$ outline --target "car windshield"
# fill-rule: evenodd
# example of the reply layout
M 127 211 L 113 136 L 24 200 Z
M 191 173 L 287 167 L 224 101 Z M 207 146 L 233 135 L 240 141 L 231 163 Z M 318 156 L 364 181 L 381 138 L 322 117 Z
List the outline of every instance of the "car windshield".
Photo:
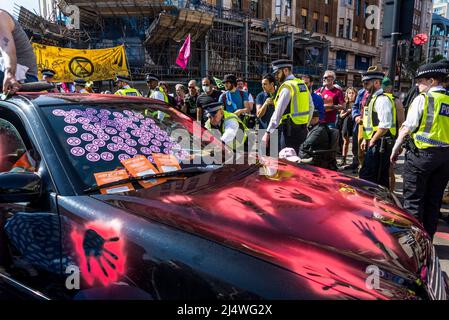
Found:
M 164 168 L 169 171 L 183 169 L 194 166 L 204 166 L 210 163 L 204 161 L 205 154 L 213 149 L 229 150 L 217 139 L 196 124 L 187 116 L 177 111 L 147 104 L 138 103 L 118 104 L 90 105 L 86 104 L 78 105 L 63 105 L 44 107 L 43 111 L 48 120 L 49 124 L 62 147 L 66 157 L 84 185 L 83 189 L 99 185 L 96 174 L 115 171 L 124 169 L 124 161 L 133 158 L 147 158 L 158 172 L 163 172 Z M 171 159 L 173 167 L 168 168 L 160 165 L 157 160 L 160 156 Z M 203 138 L 193 139 L 198 136 Z

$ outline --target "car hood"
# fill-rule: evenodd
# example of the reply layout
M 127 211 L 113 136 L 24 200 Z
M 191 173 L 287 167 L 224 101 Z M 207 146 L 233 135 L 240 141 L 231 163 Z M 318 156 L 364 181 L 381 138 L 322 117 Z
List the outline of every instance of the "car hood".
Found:
M 311 166 L 295 165 L 285 162 L 272 160 L 271 164 L 263 166 L 251 165 L 226 165 L 219 169 L 183 180 L 177 180 L 147 189 L 141 189 L 124 194 L 94 195 L 97 199 L 137 215 L 145 217 L 223 244 L 282 267 L 314 281 L 311 289 L 332 294 L 338 291 L 360 298 L 383 298 L 394 296 L 399 284 L 413 283 L 427 257 L 431 245 L 428 237 L 418 222 L 395 204 L 391 195 L 385 188 L 335 172 Z M 383 281 L 389 290 L 367 290 L 367 279 L 371 271 L 379 270 Z

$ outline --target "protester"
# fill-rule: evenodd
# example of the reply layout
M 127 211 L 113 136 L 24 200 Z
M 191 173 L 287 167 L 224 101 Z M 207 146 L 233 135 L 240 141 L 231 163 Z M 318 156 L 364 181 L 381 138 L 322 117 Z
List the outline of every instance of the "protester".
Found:
M 256 115 L 259 120 L 259 129 L 266 129 L 274 111 L 274 99 L 276 95 L 275 78 L 272 74 L 264 74 L 262 81 L 262 85 L 263 91 L 258 94 L 256 98 Z
M 315 91 L 315 92 L 323 98 L 325 109 L 325 117 L 323 121 L 331 128 L 335 128 L 336 126 L 337 112 L 342 109 L 344 109 L 344 96 L 343 91 L 335 86 L 334 82 L 336 77 L 335 72 L 328 70 L 324 73 L 323 80 L 323 86 Z
M 175 102 L 175 108 L 185 113 L 186 111 L 184 101 L 186 93 L 186 89 L 184 85 L 182 84 L 176 84 L 175 89 L 176 93 Z
M 30 82 L 37 82 L 38 71 L 35 55 L 28 37 L 17 20 L 6 11 L 0 9 L 0 52 L 1 56 L 0 71 L 0 82 L 2 85 L 4 93 L 13 94 L 19 90 L 20 86 L 19 81 Z
M 201 122 L 204 126 L 205 121 L 203 107 L 204 106 L 211 103 L 217 102 L 222 94 L 214 88 L 212 79 L 207 76 L 202 79 L 202 89 L 203 93 L 199 95 L 199 96 L 196 102 L 197 111 L 197 115 L 196 120 Z
M 313 77 L 309 75 L 300 76 L 307 86 L 311 94 L 315 110 L 318 110 L 319 114 L 319 119 L 320 121 L 324 121 L 325 115 L 325 110 L 323 98 L 319 95 L 314 92 L 313 93 L 313 88 L 314 82 Z
M 237 80 L 236 76 L 232 74 L 227 74 L 229 75 L 225 75 L 223 82 L 225 86 L 226 92 L 222 93 L 219 99 L 225 106 L 225 111 L 229 112 L 234 113 L 238 116 L 251 112 L 251 105 L 249 102 L 248 93 L 237 88 Z
M 184 107 L 186 111 L 186 114 L 192 118 L 193 119 L 197 119 L 197 99 L 199 95 L 199 89 L 198 89 L 196 80 L 190 80 L 188 84 L 188 94 L 185 96 L 184 101 Z
M 343 158 L 342 161 L 341 166 L 347 166 L 347 157 L 349 149 L 350 139 L 352 136 L 354 123 L 351 115 L 352 107 L 355 101 L 357 93 L 356 88 L 351 87 L 346 90 L 345 97 L 345 109 L 340 110 L 339 118 L 341 122 L 341 136 L 343 141 L 342 154 Z
M 249 92 L 247 85 L 242 78 L 238 78 L 237 81 L 237 88 L 242 91 L 246 92 L 248 94 L 248 98 L 250 113 L 252 113 L 254 107 L 255 101 L 253 95 L 250 93 Z

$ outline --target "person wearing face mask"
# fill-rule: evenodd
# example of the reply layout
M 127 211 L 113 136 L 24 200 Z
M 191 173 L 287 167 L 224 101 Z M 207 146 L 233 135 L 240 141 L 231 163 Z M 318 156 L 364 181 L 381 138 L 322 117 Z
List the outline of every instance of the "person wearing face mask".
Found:
M 408 140 L 403 177 L 404 183 L 403 192 L 405 209 L 412 214 L 423 224 L 425 229 L 432 239 L 436 231 L 444 190 L 449 180 L 449 94 L 442 85 L 448 75 L 449 70 L 444 63 L 431 63 L 418 68 L 416 79 L 420 94 L 413 100 L 408 111 L 406 119 L 399 130 L 399 134 L 390 159 L 394 164 L 402 152 L 402 145 L 407 135 L 412 137 Z
M 219 98 L 220 98 L 221 92 L 217 91 L 213 86 L 213 82 L 211 78 L 207 76 L 202 79 L 202 89 L 203 93 L 201 93 L 196 102 L 197 110 L 197 116 L 196 120 L 201 122 L 203 126 L 205 122 L 205 118 L 203 116 L 203 107 L 208 104 L 216 102 L 218 102 Z
M 363 140 L 361 144 L 361 149 L 366 151 L 365 159 L 359 174 L 360 178 L 382 185 L 389 188 L 389 177 L 390 157 L 395 137 L 397 133 L 396 124 L 396 110 L 394 100 L 391 96 L 384 94 L 382 87 L 382 81 L 385 75 L 379 71 L 368 71 L 363 76 L 364 81 L 372 82 L 370 90 L 370 99 L 366 108 L 364 108 L 363 117 Z

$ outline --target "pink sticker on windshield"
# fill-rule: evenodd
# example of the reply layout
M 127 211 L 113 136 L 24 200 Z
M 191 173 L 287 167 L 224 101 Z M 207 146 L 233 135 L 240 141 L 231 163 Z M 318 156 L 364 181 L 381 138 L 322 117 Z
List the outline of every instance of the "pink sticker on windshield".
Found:
M 53 115 L 63 117 L 63 116 L 65 117 L 67 113 L 64 110 L 60 109 L 56 109 L 52 111 L 52 113 Z
M 138 139 L 138 142 L 140 145 L 147 146 L 149 145 L 149 140 L 145 138 L 142 138 Z
M 84 117 L 81 117 L 77 119 L 78 123 L 83 124 L 87 124 L 91 121 L 89 119 Z
M 69 124 L 73 124 L 77 123 L 77 119 L 73 117 L 66 117 L 64 118 L 64 122 L 65 122 Z
M 117 134 L 117 130 L 113 128 L 109 127 L 107 127 L 106 129 L 105 127 L 105 132 L 108 134 L 113 135 Z
M 84 155 L 85 154 L 85 150 L 81 147 L 74 147 L 73 149 L 72 147 L 70 151 L 72 155 L 79 157 Z
M 119 144 L 117 143 L 122 143 L 124 142 L 123 138 L 122 138 L 118 136 L 113 136 L 111 139 L 113 142 Z
M 133 116 L 133 112 L 132 112 L 129 110 L 123 110 L 123 114 L 126 114 L 128 116 Z
M 91 124 L 83 124 L 82 127 L 84 130 L 89 131 L 93 130 L 94 128 L 95 127 Z
M 71 137 L 67 139 L 67 144 L 68 144 L 72 146 L 77 146 L 81 144 L 81 140 L 79 138 L 75 137 Z
M 102 140 L 106 141 L 110 140 L 110 136 L 106 134 L 102 133 L 104 134 L 98 134 L 98 138 Z
M 126 139 L 125 142 L 127 145 L 132 146 L 136 146 L 137 144 L 137 142 L 135 140 L 131 139 Z
M 153 139 L 152 138 L 151 143 L 156 146 L 161 146 L 162 144 L 159 140 Z
M 122 113 L 118 112 L 113 112 L 113 116 L 120 119 L 125 117 L 124 116 Z
M 92 162 L 96 162 L 100 160 L 100 155 L 97 153 L 89 153 L 86 155 L 86 159 Z
M 131 147 L 127 149 L 126 152 L 131 155 L 135 155 L 137 154 L 137 150 L 134 148 Z
M 151 154 L 151 149 L 147 147 L 141 147 L 140 150 L 143 154 L 147 154 L 147 155 Z
M 100 149 L 99 148 L 97 145 L 93 144 L 87 144 L 85 147 L 86 151 L 91 152 L 96 152 Z
M 119 149 L 118 145 L 113 143 L 109 143 L 108 145 L 107 143 L 107 149 L 113 152 L 117 152 Z
M 128 159 L 130 159 L 130 156 L 127 154 L 120 154 L 118 157 L 119 160 L 122 161 Z
M 103 159 L 105 161 L 112 161 L 114 158 L 113 154 L 109 152 L 104 152 L 100 154 L 102 160 Z
M 122 137 L 124 139 L 130 139 L 131 137 L 131 135 L 129 133 L 122 131 L 119 133 L 120 137 Z
M 92 142 L 93 144 L 98 146 L 99 147 L 103 147 L 107 144 L 106 143 L 104 140 L 98 139 L 94 139 Z
M 87 108 L 86 111 L 87 114 L 97 114 L 98 112 L 98 111 L 92 108 Z M 100 113 L 105 113 L 104 111 L 110 112 L 106 110 L 101 110 Z
M 158 147 L 153 145 L 151 147 L 150 145 L 150 150 L 154 153 L 160 153 L 161 151 L 162 150 Z
M 93 141 L 95 139 L 94 135 L 93 135 L 89 133 L 84 133 L 82 134 L 81 135 L 81 139 L 88 142 Z
M 65 132 L 69 134 L 74 134 L 78 132 L 78 129 L 74 126 L 65 126 L 64 129 Z

